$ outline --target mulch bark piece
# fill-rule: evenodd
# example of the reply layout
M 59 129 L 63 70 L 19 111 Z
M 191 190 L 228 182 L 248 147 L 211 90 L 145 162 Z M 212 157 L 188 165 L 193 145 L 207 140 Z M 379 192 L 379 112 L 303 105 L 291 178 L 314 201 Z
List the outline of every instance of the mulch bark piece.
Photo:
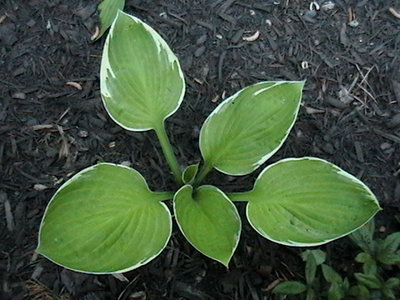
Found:
M 303 263 L 298 255 L 301 250 L 277 245 L 257 235 L 244 218 L 241 240 L 228 270 L 194 250 L 176 228 L 169 244 L 159 257 L 137 270 L 124 274 L 128 282 L 121 281 L 112 276 L 94 276 L 66 270 L 35 254 L 39 224 L 48 201 L 59 186 L 78 171 L 99 161 L 129 164 L 143 174 L 153 189 L 162 190 L 175 188 L 154 132 L 137 133 L 127 132 L 111 121 L 101 103 L 99 88 L 99 71 L 103 39 L 93 44 L 90 38 L 98 21 L 96 15 L 97 1 L 72 1 L 5 0 L 0 9 L 0 219 L 4 224 L 0 229 L 0 299 L 267 299 L 270 294 L 268 288 L 276 279 L 290 279 L 303 277 Z M 307 80 L 300 114 L 287 142 L 267 164 L 285 157 L 316 156 L 329 160 L 366 182 L 378 197 L 385 209 L 378 217 L 378 222 L 391 232 L 400 228 L 392 216 L 400 212 L 400 64 L 399 21 L 388 9 L 395 6 L 395 1 L 334 1 L 334 8 L 310 9 L 308 1 L 219 1 L 150 1 L 128 0 L 124 10 L 141 18 L 160 32 L 180 59 L 186 77 L 187 89 L 185 100 L 178 112 L 167 121 L 168 131 L 180 161 L 189 164 L 199 162 L 198 137 L 201 125 L 209 113 L 224 99 L 246 85 L 263 80 Z M 345 238 L 324 246 L 342 272 L 355 272 L 353 259 L 357 251 Z M 231 192 L 250 189 L 259 171 L 248 176 L 232 177 L 215 172 L 206 180 Z M 261 34 L 255 41 L 242 40 L 257 31 Z M 244 206 L 239 205 L 240 215 L 245 216 Z

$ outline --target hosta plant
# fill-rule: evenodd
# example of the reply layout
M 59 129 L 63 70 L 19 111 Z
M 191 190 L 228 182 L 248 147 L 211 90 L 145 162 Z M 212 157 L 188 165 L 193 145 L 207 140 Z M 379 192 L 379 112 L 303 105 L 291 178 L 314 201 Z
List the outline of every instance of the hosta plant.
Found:
M 173 215 L 184 237 L 201 253 L 227 266 L 237 246 L 241 231 L 241 221 L 234 201 L 247 201 L 246 215 L 252 227 L 264 237 L 281 244 L 293 246 L 311 246 L 323 244 L 352 232 L 371 219 L 380 208 L 375 196 L 360 180 L 325 160 L 309 157 L 284 159 L 266 167 L 257 178 L 251 190 L 228 194 L 214 186 L 201 184 L 212 168 L 232 176 L 246 175 L 257 169 L 279 149 L 287 137 L 295 121 L 300 105 L 304 82 L 274 81 L 260 82 L 244 88 L 222 102 L 205 121 L 201 129 L 199 143 L 203 161 L 200 165 L 191 165 L 183 170 L 177 161 L 163 122 L 179 108 L 185 93 L 184 77 L 178 60 L 167 44 L 155 30 L 135 17 L 119 11 L 112 25 L 104 46 L 100 77 L 102 100 L 109 115 L 117 124 L 130 131 L 154 130 L 176 181 L 177 191 L 156 192 L 149 189 L 145 180 L 137 170 L 110 163 L 100 163 L 83 170 L 64 183 L 55 194 L 48 205 L 40 227 L 38 252 L 58 264 L 74 270 L 93 273 L 115 273 L 129 271 L 150 261 L 165 248 L 171 235 L 172 221 L 171 212 L 163 201 L 173 199 Z

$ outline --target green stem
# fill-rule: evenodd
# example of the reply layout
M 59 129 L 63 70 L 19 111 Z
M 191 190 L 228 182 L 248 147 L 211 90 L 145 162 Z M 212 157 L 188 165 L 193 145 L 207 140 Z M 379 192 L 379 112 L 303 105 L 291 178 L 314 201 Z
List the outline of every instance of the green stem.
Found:
M 153 192 L 154 198 L 157 202 L 162 201 L 173 199 L 175 193 L 170 191 L 166 191 L 168 192 Z
M 213 168 L 211 165 L 206 162 L 205 162 L 201 168 L 192 185 L 194 186 L 198 186 L 205 178 L 207 175 Z
M 182 179 L 182 173 L 178 162 L 175 155 L 172 147 L 169 140 L 167 133 L 165 129 L 164 123 L 162 120 L 162 123 L 154 128 L 162 148 L 162 150 L 175 178 L 176 183 L 180 186 L 183 184 Z
M 226 193 L 227 197 L 232 201 L 235 202 L 245 202 L 249 201 L 248 199 L 248 195 L 253 191 L 248 191 L 246 192 L 228 193 Z

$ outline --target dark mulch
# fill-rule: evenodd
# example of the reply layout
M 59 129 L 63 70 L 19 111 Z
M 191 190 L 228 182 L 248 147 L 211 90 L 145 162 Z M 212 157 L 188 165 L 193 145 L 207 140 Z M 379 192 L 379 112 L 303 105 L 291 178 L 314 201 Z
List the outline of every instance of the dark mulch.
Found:
M 89 40 L 97 21 L 95 14 L 97 1 L 0 0 L 0 221 L 0 253 L 1 299 L 35 299 L 68 299 L 271 299 L 267 287 L 278 278 L 301 278 L 303 265 L 298 256 L 299 250 L 274 244 L 260 237 L 244 222 L 243 235 L 229 270 L 198 253 L 187 243 L 176 229 L 166 250 L 156 260 L 126 275 L 130 283 L 120 281 L 111 276 L 91 276 L 67 271 L 34 254 L 39 223 L 47 203 L 58 186 L 76 172 L 99 161 L 128 162 L 143 174 L 153 188 L 172 189 L 173 185 L 153 132 L 131 133 L 122 129 L 110 120 L 102 106 L 99 93 L 99 68 L 103 40 L 93 43 Z M 330 160 L 365 181 L 377 195 L 385 209 L 377 218 L 388 232 L 399 229 L 392 216 L 400 211 L 400 21 L 387 10 L 399 2 L 375 0 L 363 1 L 336 0 L 334 10 L 309 11 L 309 1 L 275 1 L 203 0 L 127 1 L 126 11 L 140 17 L 162 34 L 180 58 L 186 76 L 187 92 L 182 108 L 166 122 L 181 163 L 196 163 L 200 158 L 197 141 L 200 127 L 210 111 L 227 96 L 247 85 L 258 81 L 279 79 L 292 80 L 307 79 L 303 104 L 298 120 L 287 142 L 271 161 L 290 156 L 312 155 Z M 345 238 L 326 247 L 342 274 L 357 269 L 352 260 L 356 251 Z M 256 175 L 234 178 L 215 173 L 208 180 L 228 190 L 245 190 L 251 187 Z M 250 43 L 241 38 L 252 35 L 258 29 L 261 37 Z M 71 80 L 82 85 L 82 91 L 65 84 Z

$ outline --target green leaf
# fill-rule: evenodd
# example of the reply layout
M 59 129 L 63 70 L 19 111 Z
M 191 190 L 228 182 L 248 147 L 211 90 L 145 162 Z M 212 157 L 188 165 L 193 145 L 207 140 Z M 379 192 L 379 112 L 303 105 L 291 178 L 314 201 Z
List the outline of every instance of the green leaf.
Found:
M 316 294 L 315 292 L 312 288 L 308 288 L 307 291 L 306 300 L 317 300 Z
M 316 260 L 316 265 L 318 266 L 325 262 L 326 258 L 326 253 L 323 251 L 319 249 L 315 249 L 317 250 L 306 250 L 301 253 L 301 258 L 302 256 L 303 261 L 307 261 L 307 260 L 309 256 L 310 255 L 314 256 L 315 262 Z
M 304 293 L 307 289 L 306 285 L 300 282 L 296 281 L 286 281 L 277 285 L 272 291 L 272 293 L 277 294 L 288 295 L 292 295 Z
M 355 261 L 356 261 L 360 263 L 365 263 L 370 261 L 373 260 L 373 259 L 370 254 L 369 254 L 365 252 L 362 252 L 356 255 L 358 256 L 355 257 Z
M 337 282 L 333 282 L 328 291 L 328 300 L 340 300 L 343 298 L 343 294 L 341 289 L 338 283 Z
M 396 299 L 396 295 L 394 294 L 394 290 L 393 292 L 390 288 L 383 287 L 382 290 L 383 295 L 387 298 L 385 299 Z
M 331 283 L 336 283 L 338 284 L 343 282 L 342 277 L 331 267 L 325 264 L 322 264 L 322 270 L 325 280 Z
M 366 274 L 376 274 L 377 272 L 377 267 L 376 260 L 369 254 L 365 252 L 361 252 L 355 257 L 355 261 L 360 262 L 358 263 L 363 263 L 363 272 Z
M 311 286 L 315 279 L 315 278 L 317 267 L 316 261 L 313 255 L 309 255 L 306 262 L 305 269 L 305 273 L 306 281 L 308 286 Z
M 357 229 L 373 217 L 380 208 L 375 196 L 361 181 L 332 164 L 320 159 L 306 157 L 285 159 L 267 167 L 258 177 L 252 191 L 246 193 L 245 197 L 249 201 L 247 207 L 247 218 L 254 229 L 266 238 L 281 244 L 295 246 L 309 246 L 322 244 L 343 236 Z
M 343 281 L 342 288 L 343 289 L 345 293 L 347 293 L 350 287 L 350 283 L 347 277 L 345 277 Z
M 176 220 L 181 231 L 189 242 L 199 251 L 205 255 L 222 263 L 227 266 L 237 246 L 239 240 L 241 228 L 241 223 L 239 215 L 236 208 L 223 192 L 213 186 L 202 186 L 195 190 L 189 185 L 184 185 L 176 194 L 174 198 L 174 211 Z
M 387 236 L 379 246 L 378 249 L 378 259 L 380 260 L 386 256 L 393 254 L 398 250 L 400 243 L 400 232 L 396 232 Z
M 350 295 L 354 296 L 358 300 L 365 300 L 370 299 L 370 293 L 368 289 L 364 286 L 362 285 L 358 285 L 350 288 Z
M 105 43 L 101 65 L 100 78 L 100 85 L 103 102 L 108 113 L 116 123 L 128 130 L 137 131 L 143 131 L 157 128 L 169 116 L 177 110 L 183 99 L 185 88 L 184 78 L 177 58 L 166 43 L 157 32 L 137 18 L 119 11 Z
M 221 103 L 210 115 L 203 124 L 200 134 L 200 149 L 206 164 L 213 167 L 222 172 L 231 175 L 243 175 L 248 174 L 255 170 L 269 158 L 281 147 L 294 123 L 299 109 L 304 82 L 261 82 L 245 88 L 238 92 Z
M 191 184 L 194 180 L 197 174 L 199 168 L 199 164 L 198 163 L 196 164 L 190 165 L 186 167 L 182 174 L 182 180 L 184 184 Z
M 364 285 L 369 288 L 372 289 L 379 289 L 382 285 L 379 279 L 375 275 L 359 273 L 355 273 L 354 275 L 360 284 Z
M 167 206 L 159 201 L 167 199 L 164 193 L 157 193 L 150 191 L 143 177 L 135 170 L 127 167 L 106 163 L 101 163 L 85 169 L 74 176 L 58 189 L 48 205 L 40 227 L 38 252 L 58 264 L 73 270 L 98 274 L 124 272 L 134 269 L 148 262 L 157 256 L 165 247 L 169 240 L 172 228 L 171 216 Z
M 358 246 L 364 251 L 369 254 L 373 254 L 375 252 L 376 244 L 373 238 L 373 237 L 375 230 L 375 223 L 373 219 L 370 220 L 370 221 L 360 228 L 349 235 L 349 238 Z
M 100 38 L 112 24 L 119 10 L 123 10 L 125 4 L 125 0 L 103 0 L 98 6 L 100 22 L 101 23 L 99 35 L 96 38 L 96 40 Z
M 378 261 L 383 264 L 392 265 L 400 264 L 400 252 L 399 254 L 393 253 L 389 253 L 391 254 L 380 254 L 378 257 Z
M 385 282 L 385 286 L 388 288 L 392 289 L 399 288 L 400 286 L 400 279 L 398 278 L 393 278 L 395 277 L 391 278 L 390 278 Z

